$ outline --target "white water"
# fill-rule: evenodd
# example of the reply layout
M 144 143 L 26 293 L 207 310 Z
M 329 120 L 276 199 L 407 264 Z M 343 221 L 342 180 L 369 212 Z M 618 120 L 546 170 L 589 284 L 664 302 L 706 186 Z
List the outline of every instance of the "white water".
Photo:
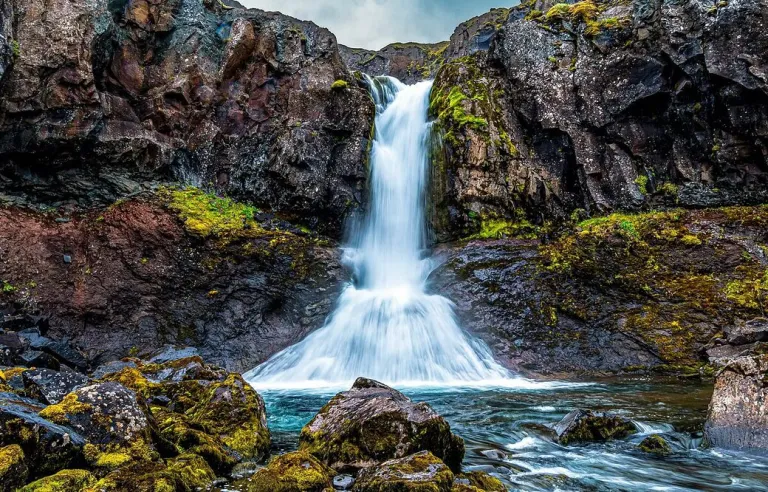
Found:
M 352 236 L 350 245 L 345 251 L 345 259 L 353 269 L 355 282 L 344 290 L 325 326 L 245 375 L 254 386 L 265 389 L 278 388 L 348 387 L 357 377 L 364 376 L 397 386 L 452 385 L 490 385 L 528 387 L 537 384 L 523 379 L 513 379 L 511 374 L 496 362 L 485 344 L 466 335 L 457 324 L 452 303 L 443 297 L 426 293 L 426 280 L 433 266 L 430 258 L 426 255 L 425 192 L 428 173 L 428 142 L 430 127 L 427 118 L 431 81 L 406 87 L 394 78 L 369 79 L 377 106 L 376 131 L 371 158 L 371 205 L 364 222 Z

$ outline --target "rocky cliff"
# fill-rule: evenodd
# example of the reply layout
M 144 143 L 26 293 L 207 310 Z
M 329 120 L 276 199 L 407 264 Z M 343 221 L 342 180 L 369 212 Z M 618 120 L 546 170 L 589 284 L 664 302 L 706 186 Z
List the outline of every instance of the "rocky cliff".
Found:
M 102 205 L 152 187 L 155 182 L 173 180 L 205 185 L 285 214 L 332 235 L 339 235 L 344 216 L 364 202 L 367 154 L 374 110 L 366 91 L 358 87 L 340 58 L 335 37 L 325 29 L 280 14 L 230 7 L 216 0 L 56 2 L 52 3 L 1 0 L 0 15 L 0 192 L 6 202 L 76 207 Z

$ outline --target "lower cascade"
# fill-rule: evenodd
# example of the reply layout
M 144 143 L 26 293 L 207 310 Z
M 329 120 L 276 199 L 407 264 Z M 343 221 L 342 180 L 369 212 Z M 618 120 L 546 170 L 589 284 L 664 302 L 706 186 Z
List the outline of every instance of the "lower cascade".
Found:
M 432 81 L 407 86 L 392 77 L 379 77 L 368 80 L 377 107 L 376 132 L 371 157 L 371 204 L 363 224 L 351 235 L 350 243 L 345 250 L 345 260 L 354 273 L 354 282 L 345 288 L 338 301 L 338 305 L 324 326 L 297 344 L 284 350 L 244 376 L 255 386 L 264 388 L 313 387 L 345 385 L 362 376 L 397 385 L 457 384 L 497 384 L 512 379 L 512 374 L 494 360 L 488 346 L 464 333 L 457 322 L 451 301 L 443 297 L 426 293 L 426 281 L 434 262 L 427 254 L 425 211 L 430 128 L 427 116 Z

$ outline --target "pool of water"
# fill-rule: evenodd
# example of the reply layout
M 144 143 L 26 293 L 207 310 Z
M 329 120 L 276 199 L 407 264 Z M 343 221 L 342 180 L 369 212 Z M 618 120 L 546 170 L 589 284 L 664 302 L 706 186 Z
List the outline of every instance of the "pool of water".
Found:
M 466 446 L 465 469 L 487 471 L 498 477 L 512 490 L 586 490 L 590 491 L 639 490 L 768 490 L 768 458 L 700 447 L 702 430 L 712 390 L 711 385 L 675 380 L 625 379 L 619 380 L 603 380 L 591 385 L 543 389 L 404 389 L 403 393 L 416 401 L 425 401 L 448 420 L 454 432 L 464 438 Z M 570 411 L 577 408 L 616 412 L 634 420 L 642 432 L 624 441 L 564 447 L 554 443 L 551 438 L 551 427 Z M 267 405 L 269 424 L 273 439 L 273 454 L 296 450 L 300 430 L 334 394 L 318 391 L 306 392 L 261 391 Z M 638 451 L 637 446 L 644 436 L 657 432 L 667 439 L 674 451 L 669 457 L 656 457 Z

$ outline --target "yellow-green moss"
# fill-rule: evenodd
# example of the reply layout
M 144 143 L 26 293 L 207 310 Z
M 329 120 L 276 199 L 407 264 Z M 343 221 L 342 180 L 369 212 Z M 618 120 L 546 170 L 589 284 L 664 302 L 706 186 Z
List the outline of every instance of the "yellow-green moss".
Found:
M 768 270 L 765 270 L 760 277 L 758 271 L 752 270 L 747 272 L 746 278 L 734 280 L 728 283 L 724 289 L 724 293 L 728 299 L 741 307 L 753 310 L 758 310 L 764 313 L 768 303 Z M 753 275 L 757 272 L 758 276 Z
M 347 81 L 343 80 L 336 80 L 330 87 L 334 90 L 342 90 L 347 89 L 349 85 Z
M 17 467 L 21 464 L 23 464 L 24 459 L 24 455 L 23 451 L 19 445 L 14 444 L 0 448 L 0 481 L 2 481 L 11 470 Z
M 84 489 L 93 485 L 96 481 L 92 474 L 87 471 L 74 469 L 76 470 L 63 470 L 51 476 L 40 479 L 21 488 L 18 492 L 80 492 Z
M 166 197 L 169 201 L 169 207 L 178 212 L 188 231 L 203 237 L 232 235 L 248 228 L 260 228 L 254 219 L 258 209 L 252 206 L 234 201 L 228 198 L 222 198 L 212 194 L 205 193 L 199 189 L 190 187 L 183 189 L 165 189 L 160 191 L 161 196 Z
M 496 218 L 483 218 L 481 221 L 481 227 L 479 232 L 471 236 L 470 239 L 498 239 L 505 238 L 534 239 L 538 237 L 540 229 L 524 219 L 514 220 L 516 221 Z
M 87 412 L 91 410 L 92 406 L 88 404 L 79 402 L 76 393 L 70 393 L 58 404 L 51 405 L 39 412 L 40 416 L 52 422 L 59 424 L 66 424 L 69 422 L 68 415 L 75 415 Z
M 258 471 L 251 479 L 247 481 L 245 487 L 248 492 L 259 492 L 263 491 L 278 492 L 297 492 L 310 490 L 315 491 L 332 490 L 332 478 L 335 474 L 332 469 L 323 464 L 310 454 L 305 452 L 295 452 L 276 457 L 264 468 Z
M 505 492 L 506 489 L 502 482 L 496 478 L 486 473 L 475 471 L 473 472 L 468 472 L 460 474 L 456 477 L 457 481 L 469 481 L 469 487 L 474 487 L 474 490 L 486 492 Z
M 647 186 L 649 181 L 648 177 L 644 175 L 639 175 L 635 180 L 635 184 L 637 185 L 638 189 L 642 195 L 647 195 L 648 191 Z

